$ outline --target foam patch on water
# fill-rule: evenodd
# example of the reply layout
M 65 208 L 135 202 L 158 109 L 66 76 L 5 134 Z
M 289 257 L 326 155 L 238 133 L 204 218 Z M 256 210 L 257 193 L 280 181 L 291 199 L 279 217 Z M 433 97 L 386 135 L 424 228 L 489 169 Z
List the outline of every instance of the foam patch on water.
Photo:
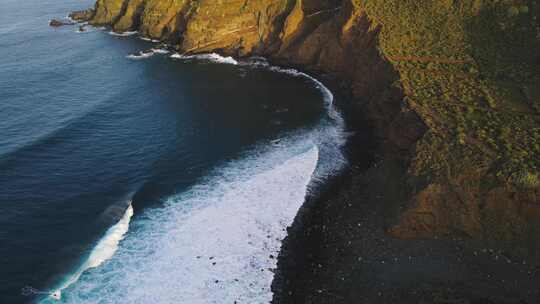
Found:
M 120 245 L 117 252 L 99 267 L 87 268 L 76 275 L 75 281 L 66 286 L 61 301 L 67 303 L 233 303 L 269 303 L 272 299 L 271 286 L 282 241 L 286 235 L 286 227 L 291 225 L 312 186 L 340 170 L 347 163 L 340 149 L 346 140 L 343 120 L 333 104 L 333 95 L 320 81 L 300 71 L 272 66 L 261 58 L 241 62 L 214 54 L 184 56 L 174 53 L 173 58 L 192 60 L 205 60 L 219 63 L 240 65 L 252 68 L 261 68 L 306 79 L 320 90 L 328 111 L 328 117 L 323 118 L 319 125 L 289 133 L 280 138 L 263 143 L 236 161 L 218 169 L 188 191 L 169 197 L 162 207 L 144 210 L 131 225 L 130 231 Z M 50 296 L 44 302 L 55 302 Z
M 170 53 L 170 51 L 166 49 L 162 48 L 152 48 L 151 51 L 157 54 L 166 54 Z
M 286 68 L 270 65 L 264 57 L 255 56 L 239 62 L 239 66 L 256 69 L 264 69 L 279 73 L 283 73 L 295 77 L 300 77 L 308 80 L 321 92 L 328 114 L 328 119 L 324 119 L 318 127 L 311 134 L 321 151 L 321 159 L 317 170 L 316 181 L 323 181 L 329 177 L 336 174 L 346 165 L 347 161 L 341 152 L 341 148 L 346 142 L 349 135 L 345 131 L 345 121 L 334 105 L 334 95 L 323 83 L 314 77 L 304 72 L 291 68 Z
M 328 114 L 328 119 L 324 119 L 316 129 L 311 132 L 312 138 L 317 144 L 321 152 L 321 160 L 318 168 L 315 182 L 319 181 L 323 181 L 330 176 L 337 174 L 345 165 L 347 162 L 344 156 L 341 152 L 341 148 L 346 142 L 349 135 L 345 131 L 345 123 L 343 118 L 334 105 L 334 95 L 323 83 L 314 77 L 304 72 L 291 68 L 287 68 L 271 65 L 264 57 L 254 56 L 245 60 L 238 61 L 231 57 L 225 57 L 215 53 L 211 53 L 192 55 L 183 55 L 176 53 L 169 58 L 185 60 L 201 60 L 224 64 L 231 64 L 253 69 L 263 69 L 278 73 L 283 73 L 295 77 L 300 77 L 308 80 L 321 92 Z
M 87 23 L 83 23 L 82 25 L 78 26 L 76 31 L 75 32 L 80 34 L 85 33 L 89 33 L 97 31 L 102 29 L 94 27 L 88 25 Z
M 229 57 L 222 56 L 216 53 L 201 54 L 193 55 L 184 55 L 176 53 L 176 54 L 171 55 L 170 57 L 174 59 L 187 60 L 198 60 L 209 61 L 211 62 L 225 64 L 238 65 L 238 61 L 236 60 L 232 57 L 228 56 Z
M 331 121 L 321 124 L 321 131 L 325 131 L 326 138 L 317 142 L 327 148 L 323 150 L 335 150 L 335 147 L 342 147 L 345 143 L 348 136 L 345 132 L 345 123 L 341 115 L 334 105 L 334 95 L 324 84 L 314 77 L 304 72 L 290 68 L 284 68 L 272 65 L 263 57 L 254 56 L 246 60 L 238 61 L 231 57 L 226 57 L 215 53 L 211 53 L 191 55 L 184 55 L 177 53 L 170 55 L 170 58 L 184 60 L 199 60 L 215 62 L 216 63 L 237 65 L 248 68 L 260 69 L 264 69 L 279 73 L 283 73 L 295 77 L 301 77 L 308 80 L 321 91 L 328 113 L 329 117 Z M 333 157 L 338 157 L 338 159 L 330 160 L 329 162 L 323 161 L 324 164 L 335 163 L 341 164 L 337 166 L 332 164 L 326 170 L 326 175 L 335 174 L 336 168 L 341 169 L 346 162 L 341 153 L 331 153 Z
M 137 31 L 133 31 L 119 32 L 109 31 L 108 34 L 115 36 L 121 37 L 125 37 L 132 36 L 138 34 L 138 32 Z
M 147 210 L 134 221 L 130 232 L 113 258 L 102 266 L 91 270 L 84 274 L 79 281 L 66 290 L 62 300 L 68 303 L 206 303 L 268 303 L 272 298 L 271 285 L 282 240 L 286 235 L 286 227 L 291 224 L 307 193 L 309 184 L 318 162 L 318 149 L 312 144 L 306 147 L 304 142 L 301 146 L 259 154 L 231 163 L 197 186 L 181 194 L 170 197 L 162 208 Z
M 142 51 L 136 54 L 131 54 L 127 56 L 126 57 L 126 58 L 134 60 L 138 60 L 145 59 L 152 57 L 155 53 L 151 51 Z
M 128 230 L 130 221 L 133 214 L 133 209 L 130 203 L 129 205 L 119 222 L 107 230 L 105 234 L 93 249 L 84 263 L 79 267 L 77 271 L 70 276 L 63 282 L 59 288 L 50 293 L 50 297 L 56 300 L 60 300 L 62 296 L 62 291 L 78 281 L 81 275 L 88 270 L 99 266 L 104 262 L 110 259 L 117 250 L 120 242 L 124 237 Z
M 141 51 L 135 54 L 131 54 L 127 56 L 126 57 L 126 58 L 134 60 L 138 60 L 150 58 L 156 54 L 162 54 L 162 55 L 170 53 L 170 51 L 166 49 L 162 48 L 154 48 L 145 51 Z
M 159 43 L 160 41 L 161 40 L 153 39 L 146 37 L 141 36 L 138 38 L 144 41 L 152 42 L 153 43 Z

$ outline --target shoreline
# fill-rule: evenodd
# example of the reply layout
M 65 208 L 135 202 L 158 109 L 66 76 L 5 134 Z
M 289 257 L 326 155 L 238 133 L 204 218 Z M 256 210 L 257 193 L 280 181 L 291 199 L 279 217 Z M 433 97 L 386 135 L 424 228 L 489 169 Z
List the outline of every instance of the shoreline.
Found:
M 481 242 L 459 237 L 449 239 L 403 240 L 392 238 L 385 233 L 398 212 L 402 212 L 407 200 L 404 177 L 406 169 L 398 159 L 381 158 L 376 155 L 385 147 L 375 148 L 373 134 L 357 135 L 349 139 L 344 149 L 349 162 L 341 174 L 330 179 L 309 195 L 288 232 L 278 259 L 278 266 L 272 287 L 274 294 L 274 303 L 354 303 L 359 301 L 369 303 L 535 303 L 540 302 L 540 270 L 528 265 L 522 260 L 513 260 L 502 253 L 485 247 Z M 358 129 L 359 125 L 368 126 L 365 122 L 354 122 L 357 111 L 344 110 L 349 93 L 334 86 L 328 86 L 336 96 L 336 105 L 344 116 L 347 129 L 360 133 L 368 129 Z M 302 71 L 307 68 L 278 61 L 278 66 L 290 66 Z M 308 72 L 327 84 L 324 75 Z M 367 144 L 369 148 L 360 153 L 362 143 Z
M 346 131 L 354 132 L 345 145 L 344 150 L 348 163 L 341 173 L 327 181 L 309 195 L 288 231 L 278 258 L 278 265 L 272 286 L 274 297 L 272 303 L 412 303 L 458 303 L 483 304 L 538 303 L 540 299 L 540 268 L 527 264 L 525 260 L 514 260 L 500 252 L 487 247 L 479 241 L 464 237 L 407 240 L 390 237 L 386 232 L 407 205 L 407 195 L 404 182 L 406 169 L 400 160 L 380 156 L 384 147 L 376 139 L 365 117 L 358 118 L 358 111 L 351 111 L 347 89 L 340 88 L 323 74 L 314 73 L 315 77 L 325 83 L 335 95 L 335 105 L 344 117 Z

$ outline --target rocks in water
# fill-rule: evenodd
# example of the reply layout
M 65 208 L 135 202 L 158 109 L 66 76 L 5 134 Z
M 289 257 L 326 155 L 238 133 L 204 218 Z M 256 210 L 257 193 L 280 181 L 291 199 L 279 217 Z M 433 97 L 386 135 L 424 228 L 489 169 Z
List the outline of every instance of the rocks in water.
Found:
M 54 27 L 58 27 L 66 25 L 75 25 L 76 23 L 85 22 L 91 19 L 94 15 L 94 10 L 92 9 L 88 9 L 86 10 L 76 11 L 69 14 L 69 16 L 70 20 L 58 19 L 51 19 L 49 22 L 49 26 Z M 79 32 L 83 32 L 86 30 L 84 26 L 85 25 L 83 25 L 79 27 Z
M 73 20 L 80 22 L 84 22 L 89 20 L 94 17 L 94 12 L 96 12 L 92 9 L 86 9 L 88 10 L 75 11 L 69 14 L 69 17 Z
M 49 26 L 54 27 L 58 27 L 66 25 L 72 25 L 75 23 L 67 21 L 66 21 L 55 19 L 51 19 L 49 22 Z
M 527 69 L 525 62 L 536 62 L 534 57 L 513 56 L 512 52 L 499 53 L 498 43 L 484 45 L 481 41 L 497 41 L 502 37 L 530 42 L 530 46 L 501 40 L 499 44 L 517 50 L 519 54 L 538 54 L 525 50 L 540 46 L 534 43 L 533 10 L 529 10 L 531 27 L 508 27 L 494 31 L 470 31 L 461 24 L 468 24 L 470 19 L 480 23 L 506 24 L 506 14 L 484 20 L 489 14 L 479 14 L 480 10 L 488 12 L 500 6 L 493 1 L 477 1 L 458 10 L 436 1 L 401 7 L 398 1 L 370 1 L 369 5 L 356 0 L 286 0 L 216 1 L 172 0 L 96 0 L 95 10 L 75 12 L 69 16 L 75 20 L 88 20 L 90 25 L 111 27 L 114 32 L 137 32 L 143 37 L 167 42 L 183 53 L 204 53 L 217 51 L 224 54 L 241 56 L 264 55 L 281 62 L 333 75 L 362 107 L 375 132 L 385 143 L 385 150 L 410 169 L 406 174 L 384 166 L 376 170 L 397 171 L 390 178 L 400 181 L 392 195 L 374 197 L 379 205 L 409 201 L 387 232 L 397 238 L 427 238 L 456 233 L 505 244 L 521 243 L 520 252 L 529 252 L 540 259 L 540 243 L 527 240 L 537 240 L 540 211 L 536 179 L 539 162 L 536 143 L 540 141 L 540 133 L 528 132 L 494 141 L 483 130 L 506 130 L 509 124 L 519 126 L 519 130 L 531 130 L 538 124 L 531 116 L 529 87 L 535 86 L 535 80 L 521 87 L 516 80 L 511 88 L 527 93 L 521 97 L 519 115 L 528 119 L 515 119 L 506 112 L 480 107 L 486 99 L 484 95 L 506 96 L 507 89 L 495 81 L 489 85 L 470 67 L 496 60 L 476 60 L 470 50 L 477 48 L 484 54 L 509 57 L 508 68 L 515 63 L 515 70 Z M 451 84 L 447 75 L 401 79 L 401 75 L 417 74 L 427 65 L 448 66 L 466 69 L 467 91 Z M 436 92 L 441 87 L 448 88 L 448 94 L 441 95 L 441 106 L 431 107 L 427 97 L 417 96 L 414 92 Z M 497 115 L 497 119 L 482 119 L 464 112 L 475 110 Z M 516 107 L 513 98 L 501 97 L 496 100 L 509 109 Z M 488 168 L 494 168 L 504 163 L 505 173 L 499 170 L 495 176 Z M 401 16 L 420 16 L 421 22 L 415 23 Z M 442 20 L 436 34 L 432 34 L 434 20 Z M 418 57 L 417 50 L 440 57 Z M 463 107 L 454 107 L 452 100 L 467 102 Z M 393 84 L 401 82 L 410 87 L 406 90 Z M 453 39 L 442 39 L 438 32 L 442 32 Z M 518 172 L 527 179 L 513 179 Z M 427 178 L 416 186 L 419 176 Z M 412 45 L 401 43 L 404 36 Z M 398 196 L 402 193 L 409 193 L 405 199 Z M 535 74 L 536 69 L 531 71 L 520 75 Z M 438 159 L 445 160 L 442 168 Z M 345 207 L 354 208 L 350 201 Z M 403 104 L 404 96 L 411 97 Z M 515 161 L 517 154 L 522 161 Z M 507 7 L 514 13 L 518 10 Z M 449 176 L 446 172 L 457 172 Z

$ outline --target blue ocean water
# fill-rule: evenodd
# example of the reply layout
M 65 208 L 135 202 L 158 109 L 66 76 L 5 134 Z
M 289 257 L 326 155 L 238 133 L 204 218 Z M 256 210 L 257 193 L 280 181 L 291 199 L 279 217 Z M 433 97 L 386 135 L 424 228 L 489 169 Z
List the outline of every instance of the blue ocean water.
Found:
M 0 303 L 55 302 L 84 303 L 182 303 L 267 302 L 271 295 L 269 288 L 273 275 L 264 269 L 275 266 L 275 260 L 268 260 L 269 253 L 277 255 L 287 225 L 291 223 L 314 179 L 322 179 L 342 163 L 339 147 L 343 142 L 340 116 L 331 108 L 332 95 L 319 81 L 299 72 L 271 67 L 260 59 L 239 61 L 214 55 L 186 58 L 163 52 L 154 52 L 152 56 L 137 56 L 139 52 L 158 47 L 156 43 L 129 36 L 110 35 L 107 29 L 90 29 L 78 34 L 78 26 L 48 27 L 50 18 L 62 18 L 71 11 L 92 6 L 94 0 L 3 0 L 0 30 Z

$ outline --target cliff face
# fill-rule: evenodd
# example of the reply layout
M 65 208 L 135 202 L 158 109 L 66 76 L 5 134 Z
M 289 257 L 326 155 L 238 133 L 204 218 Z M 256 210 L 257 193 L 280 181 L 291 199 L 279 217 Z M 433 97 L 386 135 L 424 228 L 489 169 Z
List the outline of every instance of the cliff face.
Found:
M 137 30 L 145 36 L 174 43 L 180 52 L 197 53 L 216 51 L 237 56 L 262 55 L 282 63 L 300 66 L 313 71 L 323 72 L 338 77 L 363 103 L 360 108 L 368 111 L 382 138 L 392 138 L 391 143 L 399 150 L 406 150 L 420 137 L 423 127 L 421 122 L 403 101 L 403 91 L 393 85 L 399 78 L 397 71 L 380 53 L 378 46 L 379 29 L 371 22 L 362 6 L 351 0 L 276 0 L 272 1 L 256 0 L 247 1 L 229 0 L 98 0 L 89 23 L 96 25 L 108 25 L 118 32 Z
M 393 223 L 388 232 L 397 237 L 410 238 L 458 235 L 478 238 L 526 255 L 540 257 L 540 77 L 540 48 L 539 5 L 532 1 L 379 0 L 98 0 L 93 12 L 84 14 L 94 25 L 108 25 L 117 31 L 137 30 L 143 35 L 174 43 L 181 52 L 197 53 L 214 51 L 241 56 L 256 54 L 266 56 L 276 61 L 335 76 L 354 96 L 354 107 L 367 114 L 381 140 L 381 150 L 386 158 L 398 159 L 406 169 L 408 202 L 396 202 L 404 211 Z

